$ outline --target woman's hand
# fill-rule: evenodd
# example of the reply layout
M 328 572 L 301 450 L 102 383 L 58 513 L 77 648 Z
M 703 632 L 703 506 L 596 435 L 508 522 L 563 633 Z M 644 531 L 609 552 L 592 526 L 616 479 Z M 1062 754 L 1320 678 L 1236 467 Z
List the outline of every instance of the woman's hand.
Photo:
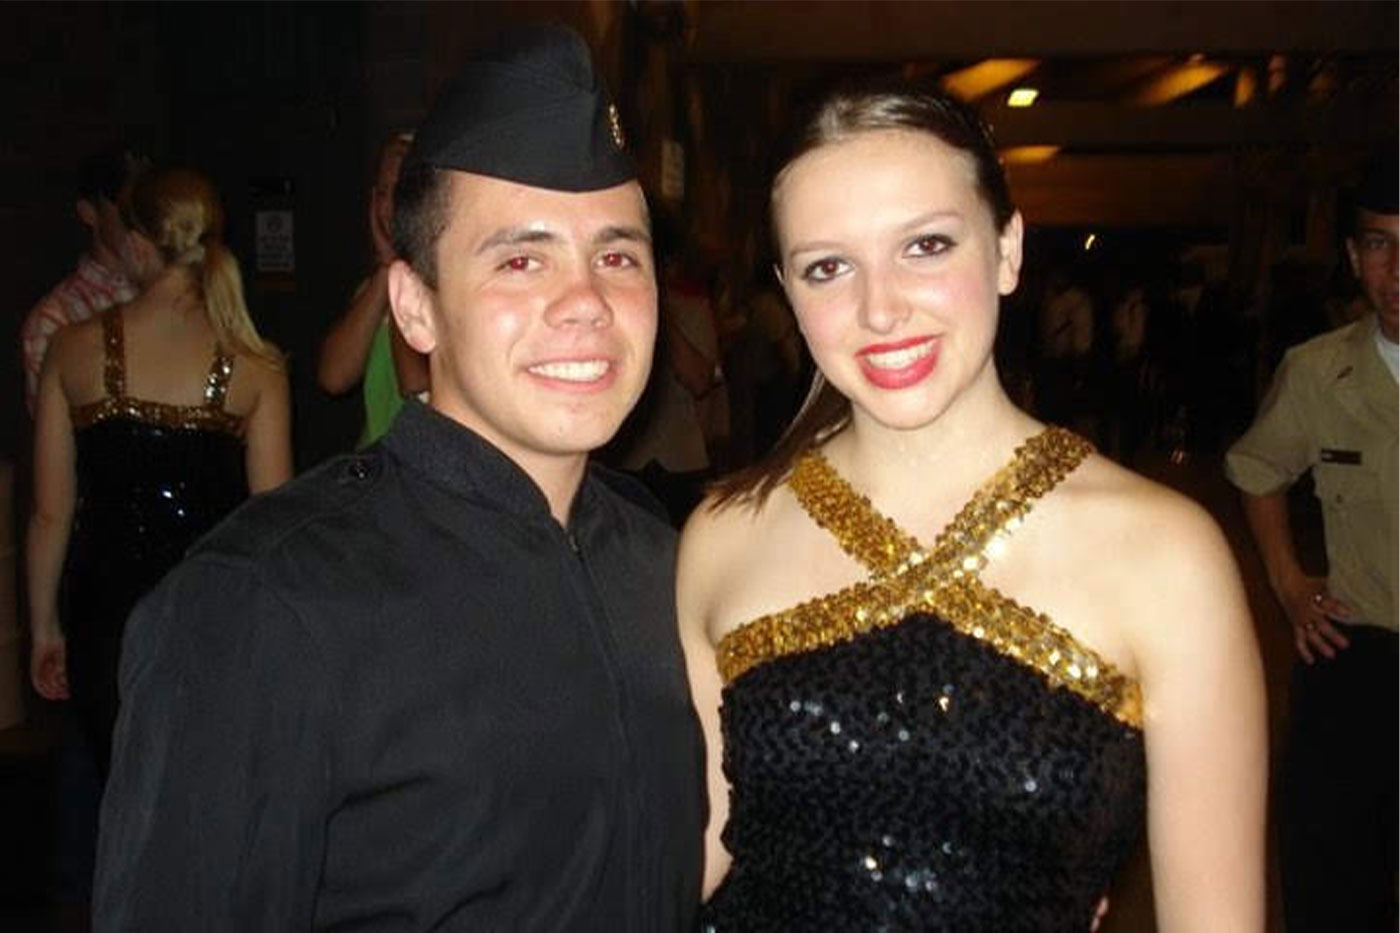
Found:
M 397 257 L 392 242 L 392 233 L 386 226 L 386 220 L 378 207 L 380 200 L 386 196 L 376 189 L 369 200 L 369 225 L 372 245 L 376 262 L 381 267 L 392 263 Z
M 61 635 L 50 635 L 35 633 L 31 649 L 31 682 L 38 695 L 52 701 L 61 701 L 70 699 L 66 660 L 66 639 Z

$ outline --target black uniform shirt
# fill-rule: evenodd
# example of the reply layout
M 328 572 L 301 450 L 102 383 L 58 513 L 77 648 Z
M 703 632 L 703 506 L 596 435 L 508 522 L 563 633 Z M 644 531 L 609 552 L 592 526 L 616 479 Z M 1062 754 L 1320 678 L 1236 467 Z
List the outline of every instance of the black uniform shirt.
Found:
M 674 620 L 672 530 L 614 488 L 620 480 L 591 467 L 576 498 L 567 531 L 552 518 L 542 492 L 513 463 L 481 438 L 428 408 L 410 403 L 382 444 L 362 455 L 334 461 L 245 506 L 201 543 L 135 612 L 127 630 L 113 774 L 104 799 L 94 911 L 98 930 L 296 930 L 665 931 L 689 928 L 698 899 L 704 806 L 702 742 L 688 694 Z

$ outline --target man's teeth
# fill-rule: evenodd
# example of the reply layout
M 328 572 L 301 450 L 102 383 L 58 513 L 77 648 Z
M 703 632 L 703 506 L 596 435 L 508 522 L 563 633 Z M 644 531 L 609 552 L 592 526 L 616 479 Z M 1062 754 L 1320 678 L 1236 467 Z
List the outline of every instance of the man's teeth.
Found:
M 868 353 L 864 355 L 866 362 L 875 368 L 895 370 L 905 368 L 920 359 L 927 357 L 934 351 L 934 341 L 930 340 L 916 345 L 882 353 Z
M 575 382 L 589 382 L 598 380 L 608 371 L 609 365 L 607 361 L 595 360 L 591 361 L 574 361 L 542 363 L 528 368 L 530 373 L 553 379 Z

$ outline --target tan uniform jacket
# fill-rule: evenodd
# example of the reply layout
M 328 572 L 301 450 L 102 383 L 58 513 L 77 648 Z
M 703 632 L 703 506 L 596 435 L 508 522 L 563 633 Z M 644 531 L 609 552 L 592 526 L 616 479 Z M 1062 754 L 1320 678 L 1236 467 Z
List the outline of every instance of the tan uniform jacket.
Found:
M 1320 336 L 1288 351 L 1251 427 L 1226 454 L 1226 471 L 1230 480 L 1245 492 L 1260 496 L 1282 492 L 1311 468 L 1323 511 L 1329 571 L 1328 590 L 1356 612 L 1355 621 L 1394 630 L 1400 627 L 1400 612 L 1397 608 L 1397 487 L 1400 483 L 1397 466 L 1397 385 L 1375 347 L 1376 319 L 1372 316 Z

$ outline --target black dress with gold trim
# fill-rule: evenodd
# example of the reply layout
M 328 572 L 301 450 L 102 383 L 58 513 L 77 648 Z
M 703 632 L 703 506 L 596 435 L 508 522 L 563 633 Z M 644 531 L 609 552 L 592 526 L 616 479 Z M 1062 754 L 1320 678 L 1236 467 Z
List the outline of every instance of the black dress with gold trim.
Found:
M 703 911 L 705 931 L 1086 931 L 1100 897 L 1140 835 L 1145 807 L 1145 770 L 1139 687 L 1049 619 L 1008 599 L 978 579 L 990 551 L 1017 527 L 1035 499 L 1049 491 L 1089 453 L 1088 442 L 1055 427 L 1027 441 L 927 549 L 906 534 L 848 485 L 817 452 L 800 459 L 787 483 L 809 514 L 871 571 L 866 581 L 746 624 L 720 641 L 724 769 L 732 789 L 724 838 L 733 866 Z
M 235 358 L 217 351 L 206 379 L 201 406 L 179 406 L 133 398 L 127 394 L 121 307 L 103 314 L 105 397 L 71 409 L 75 443 L 76 507 L 65 572 L 62 613 L 68 644 L 69 683 L 105 774 L 116 711 L 116 671 L 124 622 L 137 601 L 181 559 L 189 547 L 247 496 L 242 419 L 223 409 Z

